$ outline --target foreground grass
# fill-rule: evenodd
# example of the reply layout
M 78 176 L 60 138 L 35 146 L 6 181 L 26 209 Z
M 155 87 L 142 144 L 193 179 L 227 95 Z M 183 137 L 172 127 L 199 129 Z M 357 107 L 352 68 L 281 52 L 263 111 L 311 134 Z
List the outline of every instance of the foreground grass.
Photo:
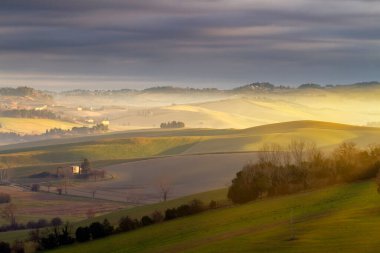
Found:
M 201 214 L 187 217 L 147 227 L 128 233 L 120 234 L 92 242 L 65 247 L 52 251 L 57 253 L 62 252 L 80 253 L 85 252 L 216 252 L 378 252 L 380 245 L 378 238 L 380 231 L 380 197 L 377 193 L 374 183 L 369 181 L 331 187 L 326 189 L 294 195 L 262 200 L 243 205 L 209 211 Z M 290 240 L 294 232 L 296 239 Z M 294 218 L 294 225 L 290 222 Z

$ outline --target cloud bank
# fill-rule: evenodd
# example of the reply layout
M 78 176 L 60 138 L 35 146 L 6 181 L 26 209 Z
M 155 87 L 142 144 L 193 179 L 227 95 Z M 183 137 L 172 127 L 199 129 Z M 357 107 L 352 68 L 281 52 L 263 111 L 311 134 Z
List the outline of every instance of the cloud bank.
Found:
M 305 82 L 341 83 L 379 79 L 380 53 L 380 2 L 367 0 L 249 0 L 188 0 L 184 1 L 164 0 L 69 0 L 61 1 L 39 0 L 3 0 L 0 6 L 0 86 L 17 85 L 31 85 L 44 88 L 141 88 L 154 85 L 161 85 L 229 87 L 256 81 L 268 81 L 280 84 L 295 85 Z

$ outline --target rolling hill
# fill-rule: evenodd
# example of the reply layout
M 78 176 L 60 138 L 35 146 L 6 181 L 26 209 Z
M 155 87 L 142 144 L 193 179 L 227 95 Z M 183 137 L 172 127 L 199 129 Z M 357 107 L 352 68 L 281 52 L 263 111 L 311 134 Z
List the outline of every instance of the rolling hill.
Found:
M 294 121 L 260 126 L 241 130 L 210 130 L 194 129 L 172 130 L 158 130 L 136 131 L 79 138 L 48 141 L 40 143 L 22 144 L 1 147 L 0 160 L 7 160 L 12 167 L 41 166 L 52 164 L 77 162 L 86 157 L 92 161 L 109 161 L 101 165 L 119 163 L 120 160 L 177 155 L 187 155 L 215 153 L 246 152 L 257 151 L 264 143 L 273 142 L 284 144 L 288 143 L 291 139 L 302 139 L 315 142 L 321 147 L 328 150 L 345 141 L 351 141 L 363 146 L 373 143 L 380 139 L 380 128 L 363 127 L 316 121 Z

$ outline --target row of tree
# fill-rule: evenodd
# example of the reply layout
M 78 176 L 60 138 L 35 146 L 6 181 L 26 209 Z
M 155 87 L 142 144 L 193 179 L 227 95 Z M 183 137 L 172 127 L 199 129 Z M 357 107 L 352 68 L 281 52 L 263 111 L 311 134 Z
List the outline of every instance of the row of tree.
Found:
M 24 253 L 25 251 L 23 242 L 19 241 L 15 241 L 11 246 L 9 243 L 0 241 L 0 252 L 3 253 Z
M 98 124 L 92 127 L 74 127 L 71 129 L 67 129 L 67 130 L 59 128 L 55 128 L 46 130 L 43 134 L 28 135 L 24 135 L 16 133 L 0 133 L 0 140 L 4 142 L 11 142 L 30 141 L 34 141 L 48 139 L 54 137 L 74 136 L 79 135 L 85 135 L 99 133 L 108 132 L 108 125 Z M 0 122 L 0 129 L 2 126 Z
M 26 87 L 20 87 L 14 88 L 7 87 L 3 88 L 0 88 L 0 95 L 7 96 L 32 96 L 34 95 L 39 92 L 33 89 L 34 88 Z
M 98 124 L 92 127 L 84 127 L 86 126 L 80 127 L 74 127 L 71 129 L 67 129 L 67 130 L 59 128 L 55 128 L 47 130 L 46 131 L 44 135 L 49 136 L 54 136 L 77 135 L 81 135 L 92 134 L 97 133 L 104 132 L 108 131 L 108 125 Z
M 96 221 L 87 226 L 82 226 L 77 228 L 73 234 L 72 231 L 72 227 L 69 223 L 54 225 L 44 231 L 37 229 L 30 231 L 29 240 L 37 245 L 37 249 L 42 250 L 51 249 L 76 242 L 80 243 L 101 238 L 118 233 L 131 231 L 139 228 L 185 216 L 196 214 L 206 210 L 221 207 L 222 205 L 215 201 L 211 201 L 209 205 L 205 205 L 202 201 L 195 199 L 187 204 L 180 205 L 176 208 L 168 208 L 163 214 L 159 211 L 155 211 L 150 215 L 143 216 L 140 220 L 130 218 L 129 216 L 121 217 L 116 228 L 106 219 L 101 222 Z
M 10 204 L 6 206 L 0 211 L 0 217 L 5 220 L 6 220 L 10 223 L 9 224 L 5 224 L 1 226 L 0 227 L 0 232 L 4 232 L 18 230 L 31 229 L 42 228 L 52 226 L 58 226 L 62 224 L 62 222 L 61 218 L 57 217 L 54 218 L 49 221 L 45 219 L 42 218 L 36 221 L 29 221 L 26 223 L 21 223 L 17 222 L 16 217 L 16 213 L 15 215 L 16 210 L 15 206 L 12 204 Z
M 242 170 L 238 172 L 233 180 L 228 192 L 228 198 L 237 203 L 244 203 L 265 196 L 271 196 L 292 193 L 311 188 L 319 187 L 341 182 L 348 182 L 375 177 L 380 168 L 380 145 L 373 145 L 369 146 L 365 149 L 360 149 L 353 143 L 343 143 L 330 153 L 326 154 L 316 147 L 315 143 L 309 143 L 304 141 L 294 140 L 287 146 L 282 146 L 278 144 L 268 144 L 263 146 L 259 155 L 259 162 L 246 165 Z

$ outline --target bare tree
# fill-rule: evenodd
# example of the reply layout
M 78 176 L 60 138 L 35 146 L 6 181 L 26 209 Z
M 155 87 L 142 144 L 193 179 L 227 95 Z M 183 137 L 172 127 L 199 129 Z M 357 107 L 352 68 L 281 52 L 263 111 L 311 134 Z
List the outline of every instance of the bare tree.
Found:
M 10 180 L 10 169 L 11 167 L 9 162 L 7 158 L 6 157 L 2 157 L 1 159 L 0 176 L 0 183 L 8 183 Z
M 50 189 L 52 186 L 52 184 L 49 180 L 46 185 L 48 193 L 49 192 L 50 194 Z
M 87 219 L 94 218 L 96 214 L 96 211 L 93 209 L 91 208 L 87 210 L 86 215 Z
M 171 190 L 171 185 L 169 180 L 164 178 L 158 181 L 158 187 L 160 194 L 162 200 L 165 201 L 168 199 L 169 194 Z
M 306 142 L 302 140 L 299 140 L 293 139 L 288 146 L 288 149 L 291 157 L 295 165 L 300 167 L 304 161 L 305 157 L 306 146 L 307 146 Z
M 4 168 L 0 168 L 0 183 L 6 183 L 8 180 L 8 169 Z
M 0 216 L 4 219 L 9 221 L 12 226 L 16 224 L 16 216 L 15 214 L 16 210 L 16 206 L 13 204 L 8 204 L 8 205 L 4 207 L 1 211 Z
M 291 157 L 289 152 L 287 148 L 280 145 L 280 144 L 275 143 L 272 143 L 268 144 L 264 144 L 261 148 L 259 154 L 259 159 L 260 163 L 265 164 L 269 164 L 277 166 L 286 166 L 290 164 L 291 162 Z
M 92 198 L 95 199 L 95 197 L 97 190 L 95 186 L 91 191 L 92 195 Z
M 282 163 L 282 157 L 283 149 L 280 144 L 274 143 L 269 143 L 271 144 L 266 143 L 261 147 L 259 155 L 259 159 L 260 163 L 267 164 L 271 164 L 276 166 L 280 166 Z

